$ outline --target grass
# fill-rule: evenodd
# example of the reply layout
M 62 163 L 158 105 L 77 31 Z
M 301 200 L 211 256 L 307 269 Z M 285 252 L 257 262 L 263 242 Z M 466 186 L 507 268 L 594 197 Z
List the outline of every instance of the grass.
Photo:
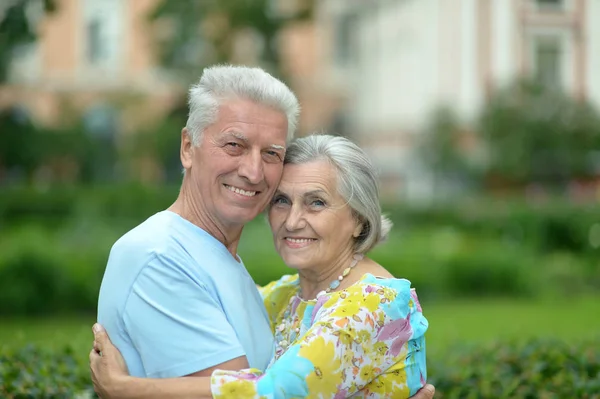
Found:
M 442 357 L 457 344 L 484 344 L 497 339 L 525 339 L 537 337 L 551 337 L 572 342 L 598 336 L 600 329 L 600 321 L 595 310 L 600 297 L 584 297 L 577 299 L 567 298 L 541 302 L 528 302 L 521 300 L 490 300 L 437 303 L 423 303 L 424 312 L 430 323 L 430 328 L 427 334 L 428 357 Z M 0 319 L 0 346 L 19 347 L 32 344 L 53 348 L 59 348 L 70 345 L 74 348 L 82 365 L 87 366 L 87 356 L 91 347 L 93 338 L 91 327 L 95 319 L 93 315 L 32 319 Z

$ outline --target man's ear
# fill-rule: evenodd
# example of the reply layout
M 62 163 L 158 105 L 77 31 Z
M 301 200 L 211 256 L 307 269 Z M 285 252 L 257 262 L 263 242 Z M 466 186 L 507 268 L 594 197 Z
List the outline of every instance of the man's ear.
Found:
M 181 132 L 180 160 L 184 169 L 186 170 L 191 169 L 193 156 L 194 148 L 193 144 L 191 140 L 191 136 L 188 133 L 187 128 L 184 127 Z

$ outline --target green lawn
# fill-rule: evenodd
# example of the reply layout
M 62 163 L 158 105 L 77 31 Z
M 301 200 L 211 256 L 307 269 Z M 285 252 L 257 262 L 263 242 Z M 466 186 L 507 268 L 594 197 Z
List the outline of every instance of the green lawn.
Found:
M 423 304 L 424 312 L 431 324 L 427 336 L 429 357 L 442 356 L 457 343 L 476 344 L 490 342 L 497 338 L 514 338 L 525 339 L 535 337 L 553 337 L 569 341 L 585 339 L 600 335 L 600 320 L 595 309 L 600 301 L 600 297 L 587 297 L 573 300 L 566 298 L 559 300 L 540 302 L 531 302 L 511 300 L 481 300 Z M 0 346 L 20 347 L 32 343 L 50 347 L 58 348 L 71 344 L 79 354 L 78 359 L 86 365 L 93 338 L 91 328 L 94 321 L 94 316 L 79 316 L 42 319 L 0 319 Z

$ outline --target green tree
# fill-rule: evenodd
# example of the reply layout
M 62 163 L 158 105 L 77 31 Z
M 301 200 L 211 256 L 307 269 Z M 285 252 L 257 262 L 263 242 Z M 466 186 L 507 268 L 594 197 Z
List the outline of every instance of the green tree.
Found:
M 512 185 L 519 185 L 534 182 L 550 188 L 562 188 L 573 178 L 588 178 L 599 171 L 595 170 L 594 159 L 600 146 L 600 115 L 588 102 L 572 98 L 559 91 L 545 88 L 535 83 L 526 81 L 517 83 L 495 94 L 482 112 L 479 129 L 487 154 L 487 174 Z
M 28 9 L 41 1 L 39 0 L 3 0 L 0 6 L 0 83 L 6 81 L 10 65 L 16 49 L 23 45 L 31 43 L 37 39 L 36 30 L 28 16 Z M 56 8 L 56 4 L 55 0 L 41 0 L 45 12 L 53 12 Z
M 218 63 L 235 63 L 235 47 L 242 36 L 251 36 L 258 45 L 259 52 L 258 56 L 261 66 L 275 74 L 281 76 L 279 47 L 277 41 L 280 32 L 285 25 L 297 21 L 306 20 L 312 17 L 315 0 L 297 0 L 295 9 L 288 12 L 275 9 L 277 1 L 270 0 L 162 0 L 151 13 L 150 20 L 163 29 L 156 29 L 158 48 L 161 62 L 166 68 L 175 72 L 180 76 L 189 81 L 197 78 L 201 69 L 208 65 Z

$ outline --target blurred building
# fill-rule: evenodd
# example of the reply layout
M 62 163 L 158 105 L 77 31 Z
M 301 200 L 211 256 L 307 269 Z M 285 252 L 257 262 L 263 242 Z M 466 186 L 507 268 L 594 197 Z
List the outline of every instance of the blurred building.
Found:
M 440 105 L 449 105 L 467 126 L 472 121 L 492 91 L 522 76 L 533 76 L 545 85 L 559 87 L 576 97 L 588 99 L 600 107 L 600 0 L 321 0 L 314 32 L 318 32 L 319 66 L 314 77 L 320 89 L 314 96 L 334 99 L 339 108 L 331 109 L 328 118 L 319 122 L 353 138 L 371 151 L 382 170 L 385 189 L 392 194 L 402 193 L 416 199 L 428 197 L 432 188 L 426 172 L 420 167 L 414 153 L 415 136 L 424 128 L 432 111 Z
M 0 106 L 11 105 L 38 122 L 46 124 L 59 124 L 66 119 L 81 116 L 89 131 L 112 136 L 118 130 L 149 122 L 165 113 L 172 105 L 176 88 L 157 65 L 149 33 L 150 26 L 146 16 L 157 0 L 57 0 L 57 11 L 45 16 L 40 2 L 32 2 L 28 16 L 38 28 L 39 39 L 32 44 L 21 47 L 15 57 L 7 84 L 0 88 Z
M 587 99 L 600 106 L 600 0 L 317 0 L 314 20 L 289 24 L 279 37 L 283 70 L 302 105 L 300 134 L 323 130 L 348 136 L 371 152 L 381 171 L 384 194 L 421 200 L 432 195 L 433 184 L 426 169 L 421 166 L 415 152 L 415 143 L 437 106 L 450 105 L 467 127 L 494 90 L 522 76 L 533 76 L 544 84 L 561 88 L 576 97 Z M 29 17 L 39 23 L 39 41 L 21 48 L 15 59 L 8 84 L 0 87 L 0 107 L 10 105 L 44 124 L 60 123 L 73 115 L 82 115 L 89 131 L 111 136 L 118 130 L 131 130 L 161 118 L 176 105 L 185 88 L 158 65 L 151 32 L 147 16 L 159 0 L 57 0 L 58 10 L 47 17 L 33 6 Z M 273 14 L 285 18 L 306 0 L 269 0 Z M 254 54 L 245 58 L 250 63 L 258 61 Z M 246 50 L 252 47 L 244 41 L 239 47 Z

